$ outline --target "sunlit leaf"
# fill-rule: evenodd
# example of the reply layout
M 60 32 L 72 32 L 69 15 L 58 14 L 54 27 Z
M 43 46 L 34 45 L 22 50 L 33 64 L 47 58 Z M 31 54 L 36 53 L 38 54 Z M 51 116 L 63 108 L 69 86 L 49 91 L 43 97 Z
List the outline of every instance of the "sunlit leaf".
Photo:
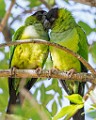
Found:
M 68 98 L 71 103 L 80 104 L 84 103 L 83 100 L 82 96 L 81 96 L 78 94 L 73 94 L 71 95 L 66 96 L 64 97 Z
M 54 120 L 59 120 L 57 119 L 61 118 L 65 116 L 65 119 L 63 120 L 68 120 L 80 109 L 85 105 L 81 104 L 79 105 L 73 105 L 67 106 L 62 108 L 59 113 L 56 113 L 58 114 L 54 116 L 53 119 Z

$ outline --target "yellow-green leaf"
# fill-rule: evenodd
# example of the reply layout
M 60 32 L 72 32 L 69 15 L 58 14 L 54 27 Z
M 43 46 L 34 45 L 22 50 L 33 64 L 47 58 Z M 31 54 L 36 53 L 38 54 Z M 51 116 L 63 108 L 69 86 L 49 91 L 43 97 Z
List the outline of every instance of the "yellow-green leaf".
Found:
M 58 120 L 60 118 L 65 117 L 65 119 L 63 120 L 68 120 L 80 109 L 85 105 L 83 104 L 79 104 L 81 105 L 70 105 L 62 108 L 58 114 L 53 117 L 53 120 Z
M 69 99 L 71 103 L 80 104 L 84 103 L 82 96 L 81 96 L 78 94 L 71 94 L 73 95 L 64 96 Z

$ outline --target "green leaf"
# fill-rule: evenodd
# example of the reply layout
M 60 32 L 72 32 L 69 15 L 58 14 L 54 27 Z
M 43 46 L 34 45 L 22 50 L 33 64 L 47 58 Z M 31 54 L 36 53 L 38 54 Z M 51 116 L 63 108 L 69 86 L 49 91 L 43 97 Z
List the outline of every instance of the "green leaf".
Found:
M 68 120 L 80 109 L 85 105 L 81 104 L 79 105 L 70 105 L 62 108 L 58 114 L 53 117 L 53 120 L 59 120 L 57 119 L 61 118 L 65 116 L 65 119 L 63 120 Z
M 45 99 L 43 103 L 44 107 L 45 106 L 54 98 L 54 95 L 50 94 L 46 94 Z
M 40 89 L 41 94 L 40 99 L 43 104 L 46 99 L 45 88 L 44 84 L 43 83 L 40 88 Z
M 73 95 L 64 96 L 69 99 L 71 103 L 79 104 L 83 104 L 84 103 L 83 100 L 82 96 L 81 96 L 78 94 L 71 94 Z
M 90 44 L 89 51 L 92 55 L 92 57 L 95 64 L 96 62 L 96 42 L 92 42 L 94 43 L 91 45 Z
M 77 23 L 85 30 L 86 34 L 87 35 L 89 35 L 92 31 L 93 33 L 93 28 L 90 27 L 87 23 L 80 21 Z
M 5 4 L 4 0 L 0 0 L 0 18 L 3 18 L 5 13 Z
M 53 117 L 56 113 L 57 111 L 57 104 L 55 100 L 52 105 L 52 113 L 51 113 Z

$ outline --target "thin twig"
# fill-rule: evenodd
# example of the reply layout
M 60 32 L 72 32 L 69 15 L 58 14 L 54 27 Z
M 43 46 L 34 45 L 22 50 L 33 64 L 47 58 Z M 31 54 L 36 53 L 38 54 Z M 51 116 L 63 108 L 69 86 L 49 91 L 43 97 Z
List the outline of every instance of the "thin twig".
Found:
M 93 90 L 90 94 L 90 98 L 93 104 L 94 103 L 95 105 L 96 101 L 93 91 L 94 92 Z M 86 83 L 86 86 L 89 91 L 89 87 L 90 88 L 88 83 Z M 84 99 L 87 100 L 88 98 L 86 99 L 86 96 Z M 89 97 L 89 95 L 87 96 Z M 95 87 L 95 86 L 94 85 L 94 87 Z M 92 87 L 92 89 L 93 89 L 93 88 Z M 87 93 L 86 92 L 86 94 L 87 94 Z
M 6 24 L 11 13 L 12 7 L 14 6 L 15 2 L 15 0 L 12 0 L 12 1 L 8 10 L 5 15 L 0 24 L 0 32 L 3 31 L 4 28 Z
M 28 39 L 24 40 L 18 40 L 15 42 L 9 42 L 0 44 L 0 47 L 2 47 L 16 45 L 28 43 L 35 43 L 42 44 L 55 47 L 56 48 L 60 49 L 70 54 L 75 57 L 83 63 L 87 69 L 89 69 L 92 73 L 92 74 L 96 75 L 96 72 L 90 64 L 83 58 L 79 55 L 80 54 L 75 53 L 69 49 L 56 43 L 54 43 L 40 39 Z
M 92 84 L 90 88 L 89 88 L 87 92 L 83 97 L 84 100 L 86 101 L 87 100 L 89 96 L 91 91 L 94 90 L 94 89 L 96 86 L 95 84 Z
M 29 102 L 30 100 L 31 105 L 36 109 L 42 120 L 49 120 L 48 116 L 46 115 L 44 111 L 43 112 L 41 108 L 33 97 L 27 90 L 23 88 L 23 89 L 20 90 L 21 95 L 25 97 L 25 100 L 26 98 Z

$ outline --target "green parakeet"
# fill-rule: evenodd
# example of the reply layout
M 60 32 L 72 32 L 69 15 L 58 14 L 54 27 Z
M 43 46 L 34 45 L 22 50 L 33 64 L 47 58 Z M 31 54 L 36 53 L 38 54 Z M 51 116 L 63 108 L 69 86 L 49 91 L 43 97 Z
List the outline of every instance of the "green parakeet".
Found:
M 16 46 L 12 46 L 11 49 L 11 57 L 10 61 L 9 68 L 11 68 L 15 67 L 19 69 L 32 69 L 43 68 L 43 66 L 45 62 L 48 55 L 48 46 L 39 44 L 30 43 L 28 44 L 21 44 Z M 41 10 L 36 12 L 32 15 L 28 17 L 25 21 L 25 22 L 24 26 L 20 27 L 15 33 L 12 40 L 14 41 L 18 40 L 22 39 L 21 40 L 34 38 L 35 39 L 42 39 L 48 41 L 49 39 L 47 32 L 47 30 L 45 30 L 43 24 L 45 17 L 46 11 Z M 10 95 L 7 111 L 7 113 L 11 113 L 11 106 L 16 104 L 18 102 L 19 94 L 19 88 L 20 80 L 22 79 L 13 78 L 9 78 L 9 97 Z M 33 85 L 36 81 L 37 79 L 35 78 L 31 78 L 33 79 L 26 79 L 26 83 L 24 87 L 28 90 L 30 90 Z
M 60 8 L 53 8 L 47 13 L 46 18 L 47 22 L 45 23 L 49 22 L 51 27 L 50 37 L 50 41 L 56 43 L 57 43 L 68 48 L 74 52 L 77 53 L 85 59 L 88 60 L 88 49 L 86 36 L 84 32 L 81 27 L 77 24 L 71 14 L 67 9 Z M 49 47 L 49 51 L 50 51 L 53 63 L 53 68 L 56 69 L 64 71 L 69 71 L 73 69 L 77 72 L 87 72 L 86 68 L 83 65 L 79 60 L 70 54 L 59 49 L 53 47 Z M 79 94 L 83 96 L 84 92 L 84 85 L 85 83 L 74 81 L 75 82 L 69 81 L 62 81 L 64 80 L 60 81 L 64 88 L 66 92 L 70 95 L 75 93 Z M 79 110 L 78 113 L 75 114 L 73 118 L 75 119 L 73 120 L 84 120 L 84 116 L 83 115 L 81 116 L 82 111 L 83 113 L 83 108 L 82 110 Z

